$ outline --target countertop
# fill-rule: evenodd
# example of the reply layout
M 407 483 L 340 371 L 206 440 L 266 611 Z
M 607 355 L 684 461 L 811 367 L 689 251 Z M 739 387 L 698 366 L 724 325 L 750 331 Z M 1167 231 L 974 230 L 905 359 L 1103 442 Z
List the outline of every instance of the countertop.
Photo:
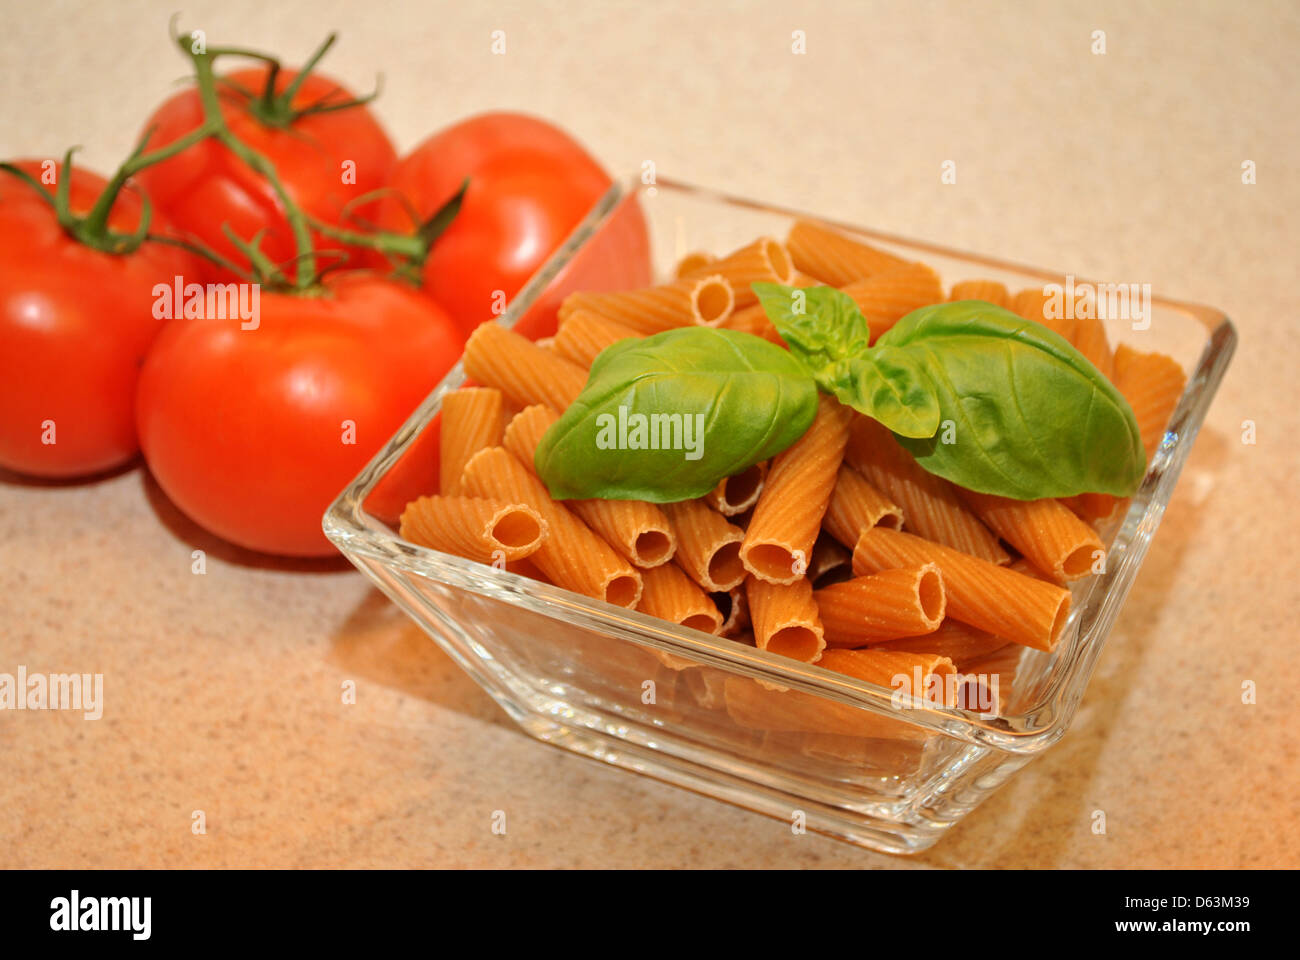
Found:
M 611 170 L 634 170 L 651 159 L 662 174 L 910 236 L 1082 275 L 1148 282 L 1157 293 L 1222 307 L 1239 327 L 1240 347 L 1071 730 L 926 853 L 910 859 L 876 854 L 540 745 L 515 729 L 491 700 L 349 565 L 273 561 L 222 545 L 180 515 L 139 465 L 87 484 L 47 484 L 0 477 L 0 670 L 103 672 L 106 709 L 98 722 L 61 712 L 0 712 L 0 866 L 840 867 L 1300 866 L 1300 769 L 1287 670 L 1296 624 L 1296 304 L 1300 15 L 1294 3 L 837 3 L 791 12 L 784 3 L 311 4 L 190 0 L 182 26 L 298 59 L 330 28 L 342 33 L 325 69 L 359 89 L 384 72 L 378 113 L 402 149 L 450 121 L 490 107 L 530 110 L 571 128 Z M 171 1 L 118 5 L 50 3 L 6 12 L 0 39 L 0 156 L 54 155 L 82 143 L 81 162 L 106 171 L 127 151 L 143 117 L 187 70 L 165 40 Z M 492 833 L 492 810 L 507 810 L 508 833 Z M 506 54 L 490 53 L 491 31 L 506 31 Z M 1106 811 L 1107 834 L 1092 834 L 1092 811 Z M 206 574 L 192 574 L 193 550 L 207 551 Z M 805 31 L 807 54 L 791 53 L 792 31 Z M 1242 704 L 1243 681 L 1256 681 L 1257 703 Z M 945 160 L 956 162 L 957 183 L 940 183 Z M 1241 182 L 1245 160 L 1256 164 L 1257 183 Z M 346 680 L 356 681 L 355 705 L 339 696 Z M 1242 443 L 1245 420 L 1255 422 L 1257 443 Z M 203 811 L 206 834 L 191 831 L 195 811 Z

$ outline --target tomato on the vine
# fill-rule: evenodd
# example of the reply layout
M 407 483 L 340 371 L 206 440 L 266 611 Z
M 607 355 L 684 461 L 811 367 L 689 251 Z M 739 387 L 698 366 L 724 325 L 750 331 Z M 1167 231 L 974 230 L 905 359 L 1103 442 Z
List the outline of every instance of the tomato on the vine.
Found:
M 146 460 L 163 491 L 192 519 L 225 539 L 250 549 L 293 556 L 324 556 L 336 552 L 321 531 L 321 517 L 328 505 L 441 379 L 460 354 L 464 342 L 444 313 L 409 286 L 361 272 L 331 275 L 316 291 L 305 294 L 262 292 L 256 329 L 242 329 L 240 320 L 188 319 L 176 321 L 158 338 L 142 370 L 138 402 L 139 431 Z
M 397 159 L 394 148 L 370 110 L 362 103 L 340 106 L 353 98 L 339 83 L 323 75 L 309 72 L 286 99 L 288 88 L 301 76 L 295 70 L 277 70 L 271 99 L 263 95 L 270 69 L 265 66 L 236 70 L 221 77 L 220 104 L 225 124 L 240 141 L 270 160 L 289 195 L 306 214 L 332 226 L 344 225 L 350 214 L 372 215 L 376 205 L 368 202 L 348 212 L 348 204 L 386 185 Z M 265 230 L 260 249 L 275 263 L 288 263 L 297 252 L 285 211 L 270 183 L 217 140 L 207 139 L 140 173 L 138 179 L 157 206 L 182 233 L 191 235 L 242 267 L 249 262 L 223 232 L 226 225 L 245 241 Z M 146 122 L 147 150 L 157 150 L 199 127 L 205 119 L 199 90 L 187 89 L 165 101 Z M 352 248 L 313 230 L 314 249 L 348 251 L 348 266 L 379 265 L 384 261 L 371 251 Z
M 421 220 L 434 214 L 469 180 L 455 220 L 433 244 L 422 270 L 422 284 L 427 293 L 448 311 L 467 336 L 480 323 L 493 317 L 571 232 L 612 184 L 610 178 L 583 148 L 565 132 L 540 119 L 517 113 L 487 113 L 464 120 L 430 137 L 399 161 L 390 180 L 392 194 L 381 202 L 379 225 L 392 232 L 410 232 L 412 212 Z M 605 265 L 613 283 L 643 277 L 646 268 L 637 264 L 629 276 L 629 265 L 611 258 Z M 645 232 L 638 212 L 634 230 Z
M 134 411 L 137 376 L 150 345 L 168 318 L 155 315 L 154 286 L 180 275 L 201 281 L 206 270 L 193 255 L 173 247 L 146 242 L 130 252 L 109 252 L 81 243 L 60 224 L 49 200 L 36 187 L 0 170 L 0 466 L 42 477 L 69 477 L 103 472 L 129 461 L 138 450 Z M 66 175 L 70 213 L 87 214 L 105 189 L 106 180 L 77 166 L 69 170 L 54 161 L 26 160 L 13 164 L 53 192 Z M 143 210 L 140 196 L 128 190 L 116 194 L 106 226 L 121 235 L 135 232 Z M 154 230 L 165 226 L 155 217 Z

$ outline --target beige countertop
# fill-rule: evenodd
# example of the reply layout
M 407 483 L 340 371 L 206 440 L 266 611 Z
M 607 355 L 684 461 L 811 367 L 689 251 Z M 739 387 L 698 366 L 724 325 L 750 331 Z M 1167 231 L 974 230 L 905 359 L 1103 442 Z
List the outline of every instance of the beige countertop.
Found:
M 1296 304 L 1300 15 L 1295 4 L 815 3 L 807 13 L 781 3 L 313 4 L 192 1 L 183 20 L 216 38 L 302 57 L 329 28 L 343 33 L 326 69 L 358 88 L 385 73 L 379 113 L 402 149 L 449 121 L 486 108 L 528 109 L 568 126 L 614 171 L 654 160 L 660 173 L 914 237 L 1089 276 L 1151 283 L 1155 292 L 1222 307 L 1237 323 L 1242 343 L 1070 732 L 926 853 L 910 860 L 871 853 L 541 745 L 516 730 L 484 693 L 348 565 L 265 561 L 220 544 L 179 515 L 140 467 L 85 485 L 47 485 L 0 478 L 0 670 L 103 672 L 106 704 L 101 721 L 59 712 L 0 712 L 0 866 L 649 866 L 653 867 L 1300 866 L 1300 758 L 1288 701 L 1296 619 Z M 105 171 L 127 151 L 143 117 L 186 69 L 166 44 L 169 2 L 42 5 L 6 18 L 0 37 L 0 156 L 53 155 L 79 142 L 84 163 Z M 192 550 L 208 551 L 207 575 L 191 573 Z M 506 30 L 507 55 L 489 53 L 494 29 Z M 1242 681 L 1258 683 L 1258 704 L 1241 704 Z M 490 815 L 507 810 L 508 834 L 493 835 Z M 792 30 L 806 31 L 807 54 L 790 53 Z M 1107 812 L 1107 836 L 1089 831 L 1095 809 Z M 356 681 L 357 704 L 341 704 L 340 684 Z M 956 162 L 957 184 L 940 184 L 943 161 Z M 1258 443 L 1241 443 L 1242 421 L 1255 421 Z M 1240 182 L 1244 160 L 1256 162 L 1257 184 Z M 1105 30 L 1107 53 L 1092 54 L 1093 30 Z M 205 812 L 207 835 L 191 833 L 193 811 Z

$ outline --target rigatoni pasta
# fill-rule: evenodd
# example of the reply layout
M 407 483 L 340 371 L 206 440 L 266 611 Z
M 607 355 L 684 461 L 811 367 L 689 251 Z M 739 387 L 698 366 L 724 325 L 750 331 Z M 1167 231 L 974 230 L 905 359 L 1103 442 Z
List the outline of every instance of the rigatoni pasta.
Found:
M 547 525 L 547 535 L 538 549 L 528 557 L 555 585 L 620 606 L 634 608 L 642 595 L 642 579 L 638 571 L 576 517 L 552 500 L 544 485 L 505 448 L 495 447 L 483 450 L 474 455 L 464 469 L 461 486 L 470 496 L 526 504 L 541 514 Z
M 643 592 L 637 609 L 649 615 L 686 627 L 708 633 L 719 633 L 723 625 L 723 618 L 712 598 L 674 564 L 666 563 L 652 569 L 642 570 Z
M 604 349 L 624 339 L 644 337 L 643 333 L 616 321 L 582 309 L 572 312 L 559 328 L 552 344 L 552 350 L 558 355 L 584 368 L 589 367 L 594 360 Z
M 674 559 L 701 587 L 710 592 L 725 592 L 740 585 L 747 573 L 740 559 L 740 551 L 745 532 L 698 499 L 662 505 L 678 547 Z
M 804 575 L 826 508 L 835 485 L 848 435 L 849 410 L 830 397 L 822 395 L 815 419 L 805 434 L 791 447 L 774 458 L 741 547 L 741 558 L 746 570 L 756 577 L 774 583 L 793 583 Z
M 667 518 L 656 505 L 636 500 L 610 500 L 586 499 L 565 501 L 564 505 L 581 519 L 629 561 L 641 568 L 656 567 L 670 560 L 675 550 L 676 542 Z M 528 407 L 512 418 L 504 433 L 503 445 L 532 472 L 535 449 L 545 433 L 560 417 L 553 409 L 541 404 Z
M 455 496 L 430 496 L 418 498 L 407 505 L 400 520 L 400 534 L 406 540 L 438 551 L 455 554 L 478 562 L 503 564 L 527 557 L 536 552 L 547 536 L 548 526 L 541 513 L 524 503 Z
M 1057 580 L 1073 580 L 1089 575 L 1102 549 L 1102 542 L 1096 531 L 1057 499 L 1045 499 L 1024 501 L 963 490 L 961 496 L 986 526 L 1014 547 L 1039 569 L 1052 574 Z
M 845 454 L 846 460 L 874 486 L 902 508 L 905 528 L 916 534 L 993 563 L 1005 563 L 1010 559 L 994 534 L 961 502 L 956 489 L 951 483 L 920 468 L 886 428 L 866 417 L 854 415 Z
M 1148 459 L 1153 456 L 1162 441 L 1167 423 L 1186 385 L 1186 376 L 1182 369 L 1171 357 L 1158 353 L 1141 353 L 1121 343 L 1114 357 L 1116 387 L 1129 402 L 1133 409 Z
M 813 662 L 819 659 L 825 646 L 824 631 L 810 581 L 805 577 L 788 584 L 773 584 L 752 576 L 746 580 L 746 593 L 756 647 L 804 662 Z
M 762 491 L 768 469 L 768 461 L 760 461 L 736 475 L 722 479 L 716 488 L 706 495 L 705 499 L 709 506 L 725 516 L 735 516 L 743 513 L 755 505 Z
M 851 238 L 835 230 L 808 220 L 801 220 L 792 227 L 787 240 L 790 255 L 798 269 L 828 285 L 841 287 L 854 281 L 873 276 L 906 263 L 903 259 L 873 247 L 862 241 Z
M 467 375 L 481 383 L 498 389 L 519 408 L 539 403 L 563 410 L 576 399 L 586 382 L 586 370 L 538 346 L 526 338 L 495 323 L 484 323 L 477 327 L 466 343 L 463 364 Z
M 1006 286 L 1001 282 L 989 280 L 969 280 L 954 284 L 948 298 L 950 302 L 969 300 L 977 300 L 987 302 L 1007 309 L 1011 308 L 1012 298 Z
M 443 398 L 439 441 L 440 493 L 449 496 L 459 494 L 460 473 L 472 455 L 480 450 L 500 443 L 505 421 L 504 397 L 500 391 L 492 388 L 463 388 L 450 393 Z
M 918 566 L 882 570 L 875 574 L 861 576 L 817 590 L 813 595 L 821 615 L 827 646 L 858 648 L 878 642 L 932 632 L 942 624 L 946 611 L 946 595 L 942 576 L 936 563 L 925 563 Z
M 950 548 L 909 534 L 877 527 L 864 532 L 854 552 L 854 573 L 859 576 L 899 568 L 934 563 L 942 573 L 947 603 L 947 613 L 957 619 L 1026 646 L 1050 652 L 1055 646 L 1070 610 L 1070 593 L 1066 590 Z
M 797 274 L 785 244 L 771 237 L 763 237 L 702 268 L 696 276 L 704 274 L 721 277 L 730 285 L 734 295 L 734 309 L 740 309 L 757 302 L 757 296 L 753 291 L 751 285 L 758 282 L 769 282 L 781 284 L 792 284 Z
M 840 289 L 854 300 L 867 322 L 871 333 L 872 344 L 904 316 L 919 308 L 944 300 L 940 279 L 933 269 L 921 263 L 905 263 L 846 285 Z
M 576 312 L 585 311 L 608 319 L 647 335 L 690 325 L 719 326 L 736 308 L 735 291 L 728 279 L 711 270 L 707 275 L 687 277 L 670 283 L 637 290 L 612 292 L 575 293 L 566 298 L 559 309 L 559 321 L 562 327 Z
M 824 519 L 824 525 L 827 532 L 847 548 L 852 549 L 863 531 L 876 525 L 897 529 L 901 528 L 904 518 L 902 510 L 846 462 L 840 468 Z

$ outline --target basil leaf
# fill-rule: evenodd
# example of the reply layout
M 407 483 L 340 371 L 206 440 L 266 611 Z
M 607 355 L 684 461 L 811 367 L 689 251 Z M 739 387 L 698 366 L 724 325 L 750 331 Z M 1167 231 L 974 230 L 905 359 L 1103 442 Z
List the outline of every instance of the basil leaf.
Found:
M 902 350 L 870 350 L 870 327 L 853 298 L 834 287 L 795 288 L 771 283 L 756 283 L 751 286 L 782 339 L 823 389 L 844 403 L 877 420 L 899 434 L 910 437 L 933 437 L 941 419 L 933 385 L 919 362 Z
M 752 287 L 770 320 L 795 357 L 799 359 L 822 388 L 838 396 L 841 391 L 853 391 L 855 377 L 849 359 L 868 350 L 870 343 L 870 328 L 854 300 L 842 291 L 826 286 L 799 288 L 770 283 L 753 283 Z
M 786 449 L 809 428 L 817 409 L 817 388 L 799 362 L 781 347 L 746 332 L 692 326 L 614 344 L 595 358 L 584 390 L 543 437 L 533 458 L 538 474 L 556 499 L 593 498 L 670 502 L 700 497 L 714 488 L 719 481 Z
M 897 347 L 879 346 L 851 359 L 854 388 L 850 397 L 838 391 L 836 395 L 845 402 L 883 424 L 897 434 L 911 438 L 928 438 L 934 436 L 940 425 L 941 415 L 935 387 L 921 363 L 912 353 Z
M 898 438 L 924 469 L 971 490 L 1025 500 L 1095 492 L 1127 497 L 1136 489 L 1145 471 L 1145 456 L 1133 410 L 1116 388 L 1070 343 L 1048 328 L 981 300 L 926 306 L 907 315 L 880 338 L 875 349 L 896 348 L 917 359 L 933 384 L 942 422 L 937 433 L 928 439 Z

